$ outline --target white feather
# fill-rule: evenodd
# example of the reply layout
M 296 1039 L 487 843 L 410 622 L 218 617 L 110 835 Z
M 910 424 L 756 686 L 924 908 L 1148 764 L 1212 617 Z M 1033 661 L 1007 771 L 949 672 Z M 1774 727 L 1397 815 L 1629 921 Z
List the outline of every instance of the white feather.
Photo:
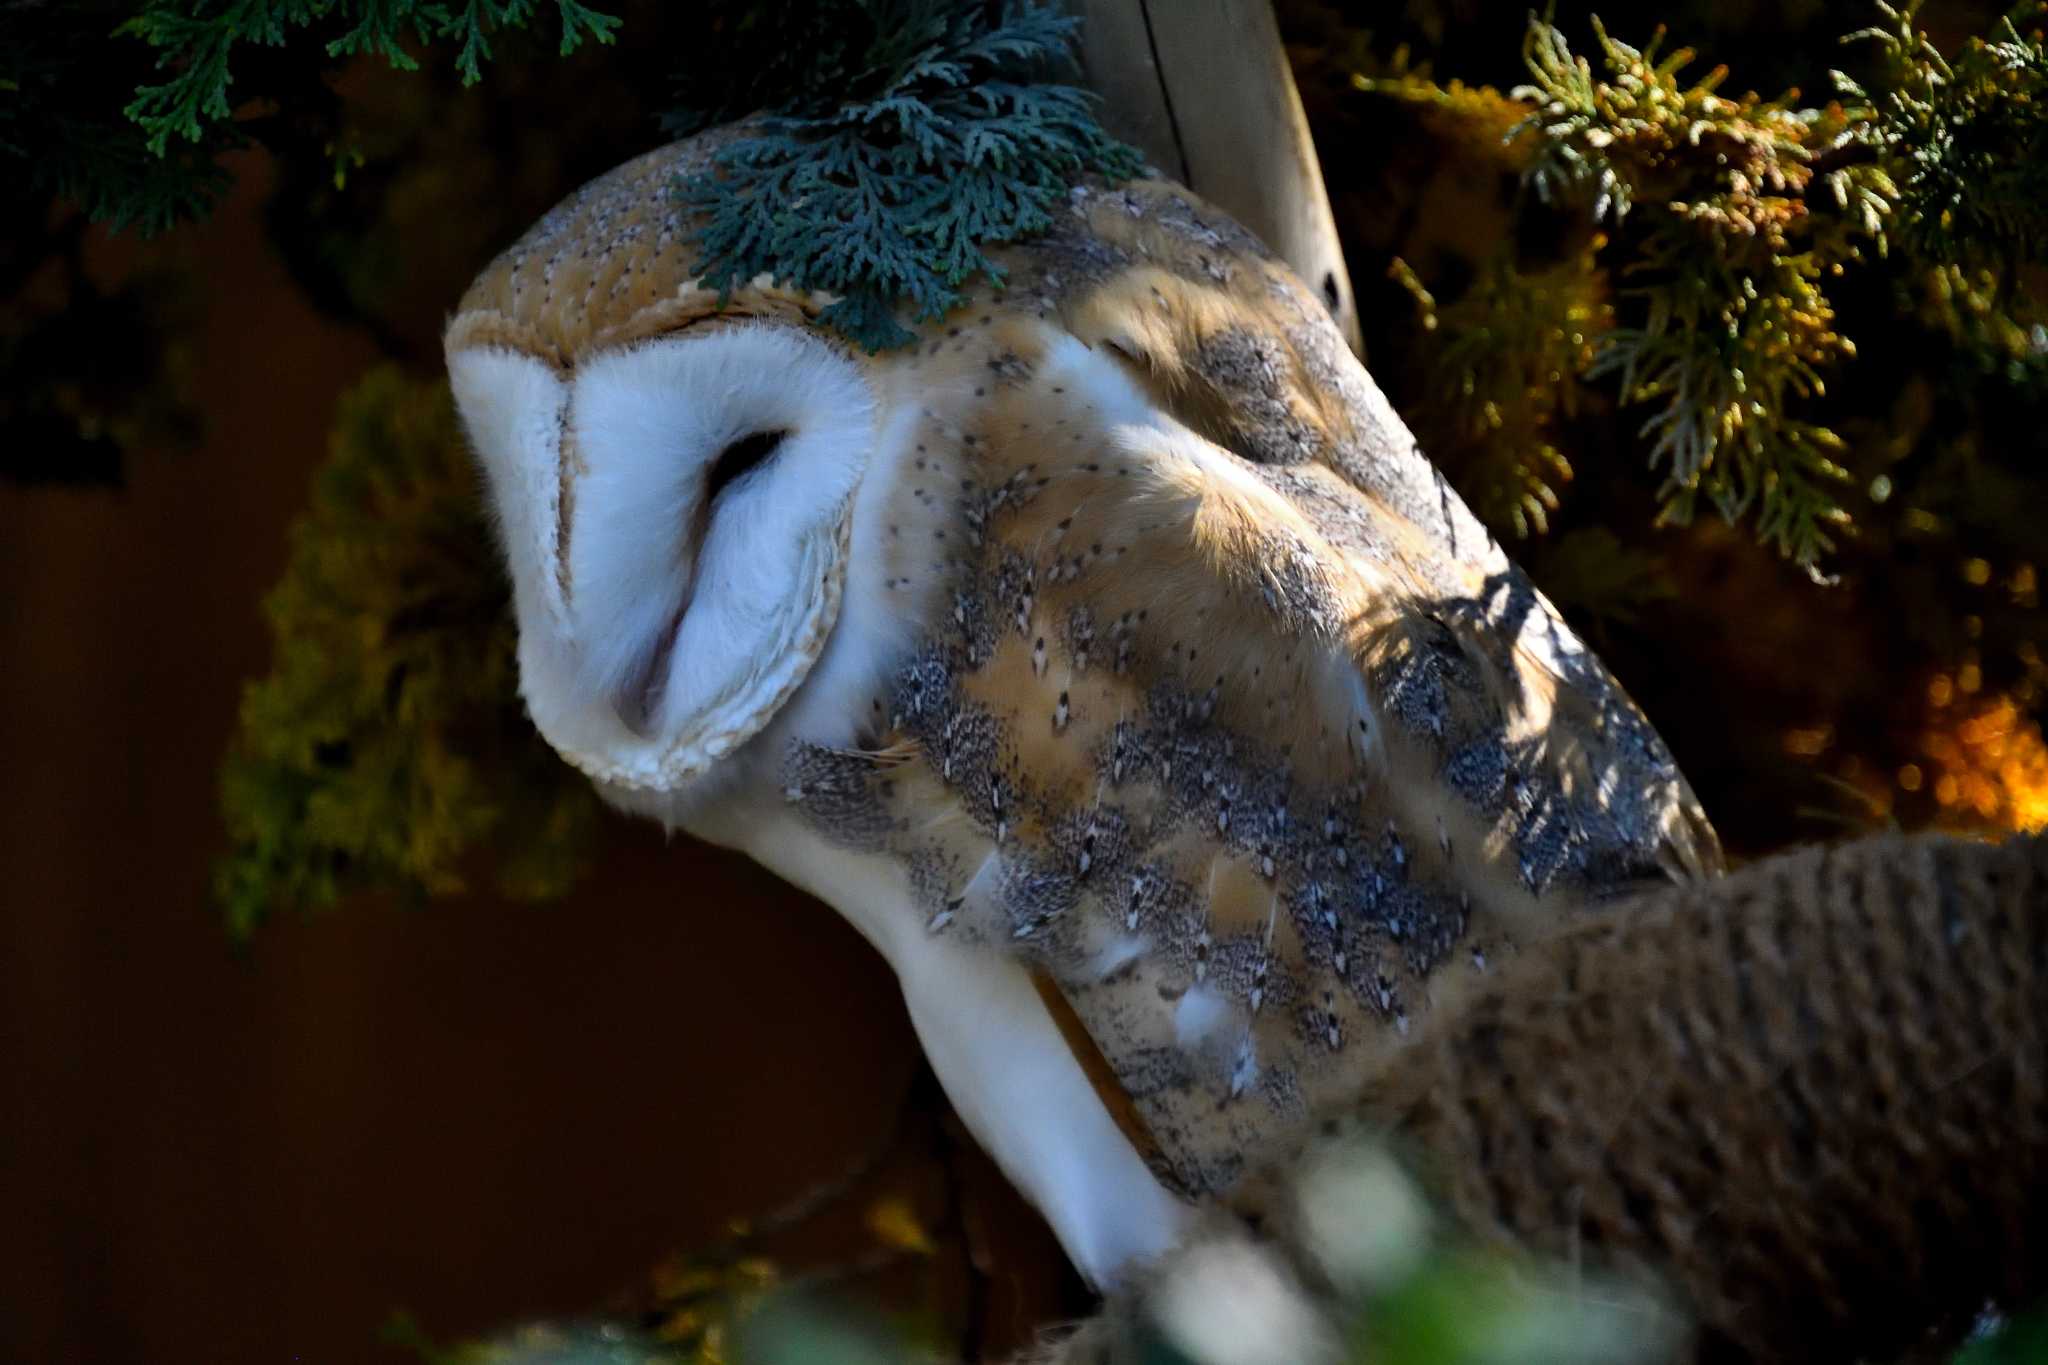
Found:
M 921 417 L 916 403 L 898 403 L 891 417 L 879 424 L 867 472 L 855 497 L 851 548 L 841 614 L 820 660 L 767 738 L 772 742 L 794 737 L 834 747 L 852 747 L 862 722 L 871 719 L 870 703 L 881 698 L 891 677 L 925 623 L 925 600 L 889 591 L 883 584 L 891 561 L 884 545 L 891 505 Z
M 554 371 L 534 357 L 500 348 L 478 348 L 457 353 L 447 358 L 452 392 L 483 467 L 493 513 L 514 586 L 516 611 L 521 622 L 548 620 L 559 629 L 566 623 L 556 574 L 560 440 L 567 390 Z
M 1098 424 L 1105 428 L 1129 425 L 1179 428 L 1179 424 L 1153 404 L 1120 363 L 1066 332 L 1054 332 L 1040 365 L 1045 384 L 1065 388 L 1085 406 L 1095 409 Z
M 1154 946 L 1143 936 L 1119 933 L 1111 937 L 1097 948 L 1090 960 L 1090 969 L 1096 980 L 1106 980 L 1138 961 Z
M 833 529 L 863 469 L 873 433 L 873 403 L 855 367 L 828 346 L 796 330 L 752 323 L 694 338 L 686 333 L 595 357 L 577 374 L 569 426 L 588 468 L 574 479 L 569 559 L 570 598 L 582 654 L 581 681 L 594 692 L 616 687 L 641 653 L 681 615 L 661 716 L 671 728 L 734 682 L 731 674 L 793 594 L 812 589 L 797 578 L 803 543 Z M 702 544 L 691 543 L 708 473 L 726 446 L 752 433 L 787 432 L 771 463 L 724 491 Z
M 1109 1113 L 1021 964 L 1006 956 L 925 929 L 920 917 L 906 912 L 914 900 L 902 865 L 827 845 L 779 809 L 739 817 L 751 832 L 749 850 L 797 886 L 828 900 L 888 959 L 898 976 L 914 1028 L 954 1108 L 991 1157 L 1044 1215 L 1078 1270 L 1099 1288 L 1112 1285 L 1131 1268 L 1157 1258 L 1182 1237 L 1193 1211 L 1161 1185 Z
M 1211 1049 L 1222 1034 L 1237 1022 L 1237 1013 L 1224 994 L 1207 985 L 1197 985 L 1186 991 L 1175 1007 L 1173 1017 L 1176 1044 L 1184 1050 L 1193 1053 L 1202 1053 Z

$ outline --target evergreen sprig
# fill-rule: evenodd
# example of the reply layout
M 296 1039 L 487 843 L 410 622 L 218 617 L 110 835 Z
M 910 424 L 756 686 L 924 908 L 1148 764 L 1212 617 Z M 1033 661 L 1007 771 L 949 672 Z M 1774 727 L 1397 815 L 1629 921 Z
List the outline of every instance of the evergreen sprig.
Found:
M 1641 320 L 1610 331 L 1586 368 L 1588 378 L 1616 377 L 1624 400 L 1654 407 L 1640 432 L 1651 440 L 1649 462 L 1666 470 L 1663 518 L 1686 523 L 1704 498 L 1731 522 L 1754 512 L 1758 534 L 1813 574 L 1849 517 L 1837 498 L 1847 473 L 1833 457 L 1843 444 L 1834 431 L 1799 416 L 1799 404 L 1824 392 L 1824 371 L 1854 355 L 1854 347 L 1836 328 L 1824 280 L 1881 235 L 1894 190 L 1885 170 L 1869 161 L 1843 165 L 1828 182 L 1838 213 L 1818 216 L 1808 195 L 1818 157 L 1843 147 L 1854 134 L 1842 108 L 1798 109 L 1794 98 L 1723 97 L 1724 67 L 1694 82 L 1681 78 L 1696 56 L 1687 48 L 1659 58 L 1657 41 L 1640 50 L 1613 38 L 1594 20 L 1602 75 L 1550 24 L 1532 21 L 1524 49 L 1533 82 L 1512 93 L 1536 106 L 1517 131 L 1537 138 L 1527 178 L 1541 200 L 1583 204 L 1592 221 L 1619 224 L 1640 204 L 1623 273 Z
M 1085 173 L 1125 179 L 1139 172 L 1138 154 L 1101 131 L 1088 92 L 1052 78 L 1072 67 L 1071 48 L 1079 21 L 1035 0 L 967 7 L 943 0 L 845 0 L 823 7 L 839 39 L 816 47 L 814 62 L 784 71 L 793 88 L 748 133 L 717 152 L 714 169 L 678 186 L 684 202 L 707 216 L 700 237 L 705 281 L 723 294 L 764 272 L 787 284 L 837 295 L 820 320 L 872 351 L 904 344 L 912 335 L 898 319 L 902 307 L 917 321 L 937 319 L 960 301 L 960 286 L 976 275 L 1003 279 L 987 248 L 1043 232 L 1075 180 Z
M 1504 96 L 1409 74 L 1397 55 L 1394 73 L 1353 83 L 1406 104 L 1422 119 L 1463 123 L 1453 140 L 1490 143 L 1519 173 L 1529 201 L 1517 211 L 1525 227 L 1543 213 L 1573 221 L 1567 240 L 1592 244 L 1575 272 L 1572 251 L 1525 268 L 1510 241 L 1501 260 L 1480 264 L 1478 300 L 1461 299 L 1425 343 L 1438 396 L 1431 406 L 1468 450 L 1466 492 L 1490 519 L 1525 535 L 1546 525 L 1563 460 L 1552 455 L 1543 400 L 1499 353 L 1515 317 L 1535 318 L 1563 286 L 1582 292 L 1613 279 L 1616 322 L 1576 361 L 1559 353 L 1550 373 L 1611 384 L 1620 400 L 1649 410 L 1639 429 L 1650 468 L 1664 471 L 1661 518 L 1683 524 L 1704 504 L 1731 521 L 1749 518 L 1760 538 L 1816 576 L 1850 524 L 1848 458 L 1825 387 L 1857 354 L 1839 320 L 1836 296 L 1850 273 L 1893 281 L 1912 313 L 1955 338 L 1959 352 L 2021 384 L 2048 377 L 2048 319 L 2041 306 L 2048 259 L 2048 46 L 2024 26 L 2048 10 L 2029 0 L 1947 58 L 1915 24 L 1916 6 L 1877 4 L 1880 22 L 1842 40 L 1880 48 L 1871 91 L 1839 71 L 1830 73 L 1840 98 L 1821 105 L 1724 93 L 1725 67 L 1690 77 L 1695 52 L 1624 44 L 1593 19 L 1593 54 L 1576 54 L 1558 26 L 1532 16 L 1523 43 L 1528 82 Z M 1511 349 L 1545 351 L 1541 333 L 1514 338 Z M 1503 132 L 1502 108 L 1521 111 Z
M 1896 8 L 1877 0 L 1887 23 L 1848 34 L 1844 42 L 1875 41 L 1884 57 L 1884 86 L 1875 99 L 1846 75 L 1834 73 L 1838 86 L 1851 96 L 1873 101 L 1873 118 L 1857 139 L 1885 155 L 1899 167 L 1893 233 L 1921 257 L 1964 264 L 1988 257 L 2002 264 L 2040 257 L 2048 242 L 2048 163 L 2038 154 L 2048 147 L 2048 54 L 2038 31 L 2023 37 L 2016 23 L 2043 17 L 2040 0 L 2030 0 L 2001 18 L 1988 38 L 1971 38 L 1951 62 L 1914 25 L 1919 3 Z
M 400 71 L 418 69 L 409 47 L 451 43 L 456 46 L 456 64 L 465 84 L 476 82 L 491 55 L 490 36 L 501 29 L 526 27 L 540 0 L 462 0 L 452 5 L 425 0 L 206 0 L 151 0 L 118 31 L 144 40 L 158 50 L 157 69 L 172 72 L 166 81 L 140 88 L 125 113 L 144 129 L 149 150 L 163 156 L 175 138 L 200 143 L 210 127 L 230 118 L 229 90 L 233 82 L 232 59 L 238 45 L 284 46 L 291 31 L 334 22 L 341 30 L 324 45 L 329 58 L 379 55 Z M 586 40 L 610 43 L 620 20 L 573 0 L 554 0 L 561 28 L 560 53 L 569 56 Z
M 144 68 L 132 43 L 109 43 L 106 36 L 120 15 L 117 5 L 88 2 L 67 5 L 0 4 L 0 254 L 21 262 L 49 221 L 51 199 L 81 206 L 94 221 L 155 231 L 203 213 L 226 181 L 210 154 L 190 146 L 160 156 L 151 154 L 139 129 L 121 113 L 120 103 L 133 89 Z
M 2023 33 L 2020 27 L 2048 15 L 2040 0 L 2027 0 L 1999 19 L 1988 37 L 1970 39 L 1950 60 L 1915 25 L 1919 1 L 1897 8 L 1877 0 L 1884 21 L 1846 36 L 1845 43 L 1875 43 L 1882 59 L 1882 85 L 1874 95 L 1842 72 L 1832 73 L 1842 94 L 1867 105 L 1854 140 L 1888 169 L 1894 185 L 1887 238 L 1921 267 L 1923 311 L 1952 333 L 2017 369 L 2048 372 L 2048 313 L 2025 281 L 2048 265 L 2048 49 L 2038 28 Z
M 1511 526 L 1519 537 L 1548 533 L 1550 515 L 1560 507 L 1560 489 L 1574 477 L 1571 462 L 1559 445 L 1558 422 L 1576 412 L 1583 386 L 1581 376 L 1613 321 L 1604 279 L 1594 268 L 1589 250 L 1542 271 L 1522 271 L 1505 253 L 1487 260 L 1457 302 L 1442 307 L 1404 260 L 1394 260 L 1392 274 L 1419 306 L 1425 335 L 1421 345 L 1433 383 L 1428 411 L 1418 415 L 1418 433 L 1435 458 L 1452 460 L 1461 470 L 1460 488 L 1477 513 L 1492 526 Z

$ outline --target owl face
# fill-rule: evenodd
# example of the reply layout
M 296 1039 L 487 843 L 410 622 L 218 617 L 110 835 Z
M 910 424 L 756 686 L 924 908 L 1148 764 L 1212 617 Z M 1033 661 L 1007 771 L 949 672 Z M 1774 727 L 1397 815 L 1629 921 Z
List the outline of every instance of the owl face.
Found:
M 702 298 L 703 311 L 667 332 L 589 355 L 568 369 L 505 347 L 473 346 L 450 355 L 451 381 L 487 479 L 515 589 L 523 689 L 537 727 L 563 756 L 624 800 L 678 792 L 756 734 L 805 678 L 835 623 L 844 585 L 853 497 L 871 452 L 875 403 L 859 366 L 818 334 L 778 319 L 721 316 Z

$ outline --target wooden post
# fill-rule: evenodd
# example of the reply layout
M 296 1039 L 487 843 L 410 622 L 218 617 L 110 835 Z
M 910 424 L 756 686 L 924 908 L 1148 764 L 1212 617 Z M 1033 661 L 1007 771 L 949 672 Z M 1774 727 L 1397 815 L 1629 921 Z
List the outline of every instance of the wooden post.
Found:
M 1354 298 L 1307 122 L 1269 0 L 1070 0 L 1084 19 L 1083 61 L 1092 85 L 1103 97 L 1102 118 L 1108 130 L 1139 148 L 1161 171 L 1225 210 L 1255 233 L 1322 297 L 1355 353 L 1362 346 Z

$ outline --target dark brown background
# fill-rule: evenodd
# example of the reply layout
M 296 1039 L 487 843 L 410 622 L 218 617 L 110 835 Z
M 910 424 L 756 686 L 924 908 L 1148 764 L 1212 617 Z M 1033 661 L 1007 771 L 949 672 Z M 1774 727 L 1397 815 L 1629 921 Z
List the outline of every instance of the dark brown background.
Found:
M 209 899 L 209 871 L 222 843 L 213 778 L 244 680 L 264 669 L 269 645 L 257 604 L 284 564 L 286 530 L 322 452 L 335 398 L 376 355 L 368 337 L 315 317 L 272 253 L 257 217 L 268 168 L 245 159 L 234 199 L 212 222 L 145 249 L 175 253 L 209 286 L 193 341 L 204 447 L 182 454 L 143 452 L 120 493 L 0 487 L 0 1189 L 0 1362 L 325 1362 L 408 1358 L 376 1340 L 393 1310 L 410 1310 L 440 1340 L 535 1313 L 584 1310 L 633 1285 L 658 1260 L 837 1172 L 889 1130 L 918 1060 L 887 970 L 835 916 L 736 859 L 620 821 L 601 867 L 569 901 L 540 908 L 457 897 L 414 913 L 373 905 L 265 927 L 245 954 L 232 949 Z M 977 1196 L 1030 1272 L 993 1271 L 991 1307 L 1013 1330 L 1045 1305 L 1046 1236 L 981 1169 Z M 113 275 L 139 248 L 125 240 L 95 250 Z

